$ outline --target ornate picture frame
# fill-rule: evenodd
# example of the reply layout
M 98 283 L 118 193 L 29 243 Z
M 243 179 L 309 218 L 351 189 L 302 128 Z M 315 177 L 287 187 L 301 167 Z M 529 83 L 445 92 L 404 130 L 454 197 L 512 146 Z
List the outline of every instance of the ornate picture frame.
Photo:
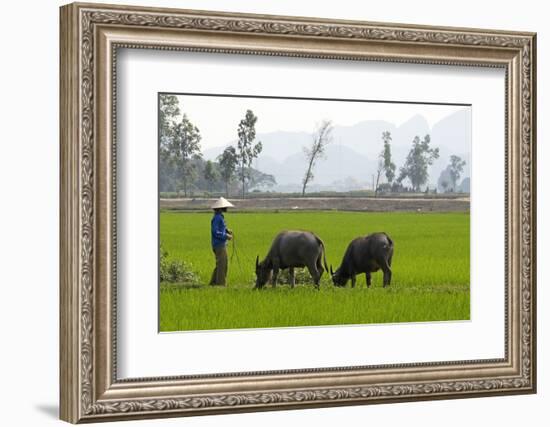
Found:
M 60 418 L 71 423 L 299 408 L 530 393 L 536 392 L 536 115 L 536 35 L 531 33 L 360 22 L 76 3 L 61 7 L 60 115 L 61 161 L 60 241 Z M 193 51 L 219 53 L 425 64 L 488 66 L 504 68 L 506 74 L 505 165 L 505 292 L 506 296 L 504 358 L 499 359 L 370 366 L 348 366 L 230 374 L 225 373 L 191 376 L 124 379 L 117 378 L 116 207 L 116 64 L 118 48 Z

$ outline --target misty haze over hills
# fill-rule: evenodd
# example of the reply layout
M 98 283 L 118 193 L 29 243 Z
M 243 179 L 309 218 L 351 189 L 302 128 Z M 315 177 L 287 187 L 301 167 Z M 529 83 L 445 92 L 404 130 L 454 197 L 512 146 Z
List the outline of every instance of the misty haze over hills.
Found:
M 392 140 L 391 144 L 393 161 L 397 167 L 397 175 L 406 158 L 415 136 L 422 138 L 429 133 L 431 137 L 430 147 L 438 147 L 440 156 L 429 169 L 428 186 L 435 187 L 441 172 L 449 163 L 449 157 L 454 154 L 459 156 L 467 162 L 459 182 L 470 175 L 471 153 L 471 127 L 470 110 L 462 109 L 437 122 L 430 128 L 428 122 L 422 115 L 418 114 L 399 126 L 387 121 L 362 121 L 351 126 L 340 126 L 334 122 L 332 143 L 327 147 L 325 158 L 318 161 L 314 173 L 315 178 L 308 187 L 308 191 L 330 190 L 343 191 L 372 188 L 373 177 L 376 173 L 378 157 L 383 147 L 382 132 L 387 131 L 391 132 Z M 279 191 L 300 191 L 306 165 L 303 147 L 310 146 L 313 133 L 277 131 L 257 134 L 256 140 L 263 143 L 263 151 L 253 164 L 256 169 L 275 176 L 277 184 L 272 190 Z M 223 146 L 203 150 L 204 159 L 213 160 L 229 145 L 236 145 L 236 139 Z M 381 177 L 380 183 L 385 182 L 385 178 Z

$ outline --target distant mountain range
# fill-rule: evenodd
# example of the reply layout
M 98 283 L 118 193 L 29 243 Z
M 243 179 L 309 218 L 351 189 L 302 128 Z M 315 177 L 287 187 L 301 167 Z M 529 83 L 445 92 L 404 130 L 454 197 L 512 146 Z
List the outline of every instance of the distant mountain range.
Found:
M 381 136 L 384 131 L 391 131 L 393 160 L 398 169 L 403 164 L 410 149 L 413 138 L 417 135 L 422 138 L 427 134 L 431 134 L 431 147 L 439 147 L 440 156 L 429 169 L 429 186 L 435 186 L 440 173 L 448 165 L 450 155 L 455 154 L 464 159 L 467 163 L 461 179 L 470 175 L 471 127 L 469 111 L 460 110 L 439 121 L 431 128 L 423 115 L 416 115 L 400 126 L 384 121 L 363 121 L 351 126 L 333 126 L 333 141 L 327 148 L 325 158 L 318 161 L 314 174 L 315 178 L 308 187 L 311 191 L 318 190 L 336 190 L 347 191 L 362 188 L 372 188 L 372 176 L 376 173 L 377 159 L 383 147 Z M 275 176 L 278 185 L 274 189 L 280 191 L 296 191 L 300 189 L 305 169 L 305 157 L 302 148 L 311 145 L 312 133 L 277 131 L 256 135 L 263 145 L 263 151 L 253 165 L 256 169 Z M 229 145 L 236 145 L 235 139 L 225 145 L 204 150 L 204 159 L 213 160 Z

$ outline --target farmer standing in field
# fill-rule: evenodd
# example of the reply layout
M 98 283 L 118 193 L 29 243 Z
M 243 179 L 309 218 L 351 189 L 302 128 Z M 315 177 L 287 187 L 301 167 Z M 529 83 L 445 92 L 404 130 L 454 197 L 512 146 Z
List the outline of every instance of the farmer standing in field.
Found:
M 226 286 L 227 266 L 227 256 L 226 243 L 233 238 L 232 231 L 226 227 L 223 213 L 226 212 L 228 207 L 235 207 L 231 203 L 221 196 L 211 207 L 214 211 L 214 215 L 211 221 L 211 239 L 213 251 L 215 255 L 216 265 L 214 269 L 210 283 L 209 285 Z

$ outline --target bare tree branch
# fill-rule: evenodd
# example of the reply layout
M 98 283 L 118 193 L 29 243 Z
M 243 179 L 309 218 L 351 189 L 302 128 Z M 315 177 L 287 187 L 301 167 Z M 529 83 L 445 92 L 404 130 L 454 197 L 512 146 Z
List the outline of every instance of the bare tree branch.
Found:
M 303 180 L 302 195 L 303 197 L 305 194 L 307 185 L 313 180 L 314 176 L 313 171 L 316 164 L 317 160 L 324 157 L 326 148 L 332 141 L 332 132 L 333 128 L 331 120 L 323 120 L 317 127 L 312 137 L 312 143 L 310 147 L 304 147 L 304 153 L 306 157 L 307 167 Z

